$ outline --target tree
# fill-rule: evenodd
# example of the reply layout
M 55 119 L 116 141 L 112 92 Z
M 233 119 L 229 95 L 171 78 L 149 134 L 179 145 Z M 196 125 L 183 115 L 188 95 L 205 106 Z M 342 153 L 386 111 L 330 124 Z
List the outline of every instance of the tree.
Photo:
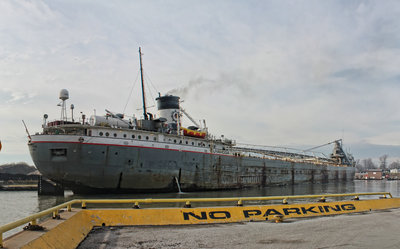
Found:
M 380 157 L 379 158 L 380 163 L 379 168 L 383 169 L 381 170 L 386 170 L 387 168 L 387 160 L 388 156 L 389 155 L 385 154 Z
M 362 159 L 361 163 L 364 168 L 364 169 L 368 170 L 366 169 L 376 169 L 377 167 L 373 162 L 371 158 L 366 158 L 368 159 Z
M 390 169 L 400 169 L 400 161 L 399 160 L 395 160 L 397 161 L 392 162 L 389 166 Z
M 355 166 L 358 173 L 359 172 L 364 172 L 365 170 L 364 166 L 362 165 L 360 159 L 357 159 L 356 162 Z

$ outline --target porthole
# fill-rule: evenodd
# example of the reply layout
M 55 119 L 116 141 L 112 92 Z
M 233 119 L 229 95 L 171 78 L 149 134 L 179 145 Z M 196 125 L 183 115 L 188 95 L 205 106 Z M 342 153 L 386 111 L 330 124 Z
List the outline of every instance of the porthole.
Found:
M 99 132 L 99 135 L 102 136 L 103 136 L 103 132 Z
M 128 136 L 125 134 L 123 134 L 123 137 L 126 138 Z
M 174 143 L 176 143 L 176 139 L 174 139 Z
M 116 133 L 112 134 L 115 136 L 113 137 L 117 137 L 117 134 Z
M 150 137 L 146 136 L 146 140 L 149 140 L 149 138 Z
M 138 139 L 141 139 L 141 135 L 140 136 L 139 134 Z
M 135 135 L 134 135 L 131 136 L 133 140 L 135 137 Z
M 188 144 L 188 141 L 184 142 L 187 144 Z
M 155 137 L 152 139 L 155 141 L 157 141 L 157 138 Z
M 107 132 L 104 134 L 107 136 L 111 135 Z
M 192 142 L 192 145 L 194 145 L 194 142 Z
M 182 140 L 180 140 L 179 144 L 182 144 Z

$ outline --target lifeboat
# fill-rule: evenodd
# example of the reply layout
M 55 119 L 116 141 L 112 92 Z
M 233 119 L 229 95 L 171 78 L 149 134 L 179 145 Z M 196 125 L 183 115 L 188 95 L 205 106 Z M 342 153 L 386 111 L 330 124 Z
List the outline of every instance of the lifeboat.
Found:
M 183 130 L 183 135 L 186 136 L 194 137 L 199 138 L 205 138 L 206 134 L 206 132 L 204 132 L 188 129 L 189 128 L 180 127 L 181 130 Z

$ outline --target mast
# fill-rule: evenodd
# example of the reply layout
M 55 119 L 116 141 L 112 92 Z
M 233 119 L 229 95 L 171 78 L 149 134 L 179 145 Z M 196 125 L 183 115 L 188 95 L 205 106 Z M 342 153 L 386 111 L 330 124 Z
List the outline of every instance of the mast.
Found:
M 142 63 L 142 56 L 141 49 L 139 46 L 139 50 L 140 66 L 141 81 L 142 91 L 143 108 L 143 113 L 145 121 L 146 120 L 148 120 L 147 112 L 146 107 L 145 93 L 144 86 L 143 72 Z

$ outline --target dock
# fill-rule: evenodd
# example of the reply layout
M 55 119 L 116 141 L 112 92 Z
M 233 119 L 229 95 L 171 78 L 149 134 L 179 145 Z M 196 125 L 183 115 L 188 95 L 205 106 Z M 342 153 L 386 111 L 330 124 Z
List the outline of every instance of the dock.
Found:
M 375 193 L 364 193 L 262 197 L 208 198 L 174 199 L 135 199 L 93 200 L 73 200 L 9 224 L 0 227 L 0 244 L 5 248 L 120 248 L 134 247 L 155 248 L 274 248 L 313 248 L 341 247 L 350 248 L 376 248 L 383 244 L 386 249 L 397 246 L 398 219 L 400 215 L 400 198 L 396 198 L 386 191 Z M 26 230 L 3 240 L 2 233 L 28 223 Z M 170 206 L 163 208 L 150 207 L 155 203 L 162 203 Z M 53 218 L 39 224 L 37 220 L 49 215 Z M 116 204 L 129 204 L 132 208 L 115 208 Z M 113 208 L 104 208 L 103 205 L 114 205 Z M 218 202 L 227 206 L 214 206 Z M 211 205 L 203 207 L 204 203 Z M 95 207 L 102 204 L 102 208 Z
M 382 211 L 375 211 L 325 217 L 291 219 L 283 223 L 267 222 L 245 222 L 226 224 L 175 226 L 143 226 L 121 227 L 95 227 L 84 241 L 79 245 L 78 249 L 103 248 L 216 248 L 224 249 L 261 248 L 285 248 L 289 249 L 296 248 L 310 249 L 315 248 L 399 248 L 398 231 L 400 231 L 400 208 Z

